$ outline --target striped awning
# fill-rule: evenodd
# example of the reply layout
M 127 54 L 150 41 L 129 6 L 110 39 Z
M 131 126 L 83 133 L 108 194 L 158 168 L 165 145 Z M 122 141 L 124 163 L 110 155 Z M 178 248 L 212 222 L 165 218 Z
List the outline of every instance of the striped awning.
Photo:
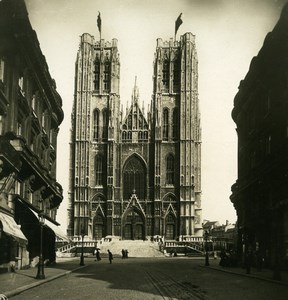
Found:
M 23 233 L 20 228 L 20 224 L 19 226 L 12 217 L 8 215 L 1 212 L 0 213 L 0 220 L 2 224 L 4 232 L 9 235 L 12 236 L 18 240 L 22 240 L 23 241 L 28 242 L 27 239 Z

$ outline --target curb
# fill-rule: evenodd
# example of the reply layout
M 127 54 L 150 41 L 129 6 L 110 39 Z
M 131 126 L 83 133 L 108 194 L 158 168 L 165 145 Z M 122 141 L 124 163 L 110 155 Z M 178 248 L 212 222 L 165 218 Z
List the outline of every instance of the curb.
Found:
M 200 265 L 200 267 L 207 268 L 218 271 L 232 274 L 242 276 L 259 280 L 266 281 L 272 283 L 279 284 L 284 286 L 288 286 L 288 283 L 285 283 L 285 282 L 272 279 L 261 277 L 257 276 L 257 275 L 242 273 L 234 272 L 230 270 L 222 269 L 211 266 L 204 266 Z
M 67 275 L 73 272 L 83 268 L 87 267 L 87 265 L 83 266 L 81 266 L 76 268 L 72 270 L 66 271 L 62 273 L 58 274 L 48 278 L 43 279 L 45 280 L 40 280 L 36 282 L 17 288 L 16 289 L 12 291 L 8 291 L 1 294 L 1 296 L 6 296 L 7 299 L 9 299 L 9 297 L 12 297 L 21 293 L 27 290 L 51 281 L 56 279 Z

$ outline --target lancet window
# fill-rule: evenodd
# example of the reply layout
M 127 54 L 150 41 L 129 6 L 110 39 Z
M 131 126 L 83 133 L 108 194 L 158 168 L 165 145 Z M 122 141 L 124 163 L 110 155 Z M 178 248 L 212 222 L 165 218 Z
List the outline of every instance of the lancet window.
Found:
M 97 154 L 95 158 L 95 172 L 96 186 L 102 186 L 103 184 L 103 159 L 102 155 Z
M 96 108 L 93 113 L 93 139 L 94 141 L 98 141 L 99 137 L 99 112 Z
M 169 129 L 169 112 L 167 108 L 166 107 L 163 111 L 163 141 L 168 141 Z
M 173 185 L 174 183 L 174 158 L 172 154 L 169 154 L 166 160 L 166 184 Z

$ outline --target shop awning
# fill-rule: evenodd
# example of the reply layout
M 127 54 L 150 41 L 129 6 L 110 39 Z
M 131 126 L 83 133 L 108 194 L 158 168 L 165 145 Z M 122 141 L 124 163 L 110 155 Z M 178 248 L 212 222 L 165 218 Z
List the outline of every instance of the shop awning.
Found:
M 1 212 L 0 213 L 0 220 L 2 224 L 3 228 L 3 231 L 7 234 L 13 236 L 14 238 L 22 240 L 28 242 L 26 238 L 20 228 L 20 227 L 11 216 L 5 214 Z
M 49 221 L 50 220 L 45 219 L 45 225 L 46 225 L 52 229 L 57 237 L 62 240 L 67 242 L 71 242 L 70 241 L 68 238 L 62 231 L 59 227 L 59 226 L 56 225 Z
M 70 241 L 67 236 L 63 233 L 59 227 L 59 226 L 56 225 L 47 219 L 45 217 L 45 223 L 44 225 L 50 228 L 54 232 L 56 236 L 62 240 L 69 242 L 70 242 Z M 39 218 L 37 213 L 30 208 L 29 208 L 34 215 L 35 215 L 37 219 Z
M 58 226 L 45 217 L 45 215 L 44 214 L 45 221 L 44 226 L 46 226 L 50 228 L 55 234 L 57 238 L 66 242 L 71 242 L 71 241 L 62 231 L 59 226 Z M 39 221 L 39 212 L 37 212 L 27 205 L 24 200 L 17 198 L 18 202 L 20 203 L 27 209 L 31 212 L 32 212 L 35 217 L 35 221 L 36 219 L 38 223 Z M 60 224 L 57 222 L 56 222 L 56 223 Z

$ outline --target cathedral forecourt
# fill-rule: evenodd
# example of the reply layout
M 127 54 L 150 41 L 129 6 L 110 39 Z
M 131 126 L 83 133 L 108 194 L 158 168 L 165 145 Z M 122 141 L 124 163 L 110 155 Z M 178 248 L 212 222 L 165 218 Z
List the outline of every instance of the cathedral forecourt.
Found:
M 157 236 L 165 241 L 179 241 L 202 242 L 201 175 L 201 133 L 198 91 L 198 61 L 194 35 L 188 32 L 181 36 L 179 41 L 172 38 L 168 42 L 158 38 L 153 66 L 153 88 L 151 104 L 147 116 L 139 104 L 139 92 L 136 79 L 132 91 L 131 104 L 124 113 L 121 108 L 120 97 L 120 61 L 116 38 L 110 41 L 98 40 L 86 32 L 81 38 L 76 61 L 74 101 L 73 106 L 70 151 L 69 203 L 68 212 L 68 236 L 77 240 L 83 229 L 89 241 L 97 241 L 106 237 L 127 240 L 145 240 Z

